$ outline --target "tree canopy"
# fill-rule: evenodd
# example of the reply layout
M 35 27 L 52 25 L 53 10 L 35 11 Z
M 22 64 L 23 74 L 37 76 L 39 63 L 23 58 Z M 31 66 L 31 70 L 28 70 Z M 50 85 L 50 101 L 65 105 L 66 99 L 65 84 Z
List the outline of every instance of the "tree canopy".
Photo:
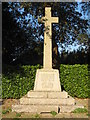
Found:
M 88 45 L 88 31 L 87 33 L 88 25 L 88 19 L 84 19 L 82 13 L 82 12 L 76 10 L 78 5 L 78 3 L 68 3 L 60 2 L 50 3 L 52 2 L 44 3 L 32 3 L 34 2 L 27 3 L 23 2 L 25 3 L 19 2 L 21 3 L 10 2 L 12 3 L 3 3 L 2 11 L 3 27 L 2 25 L 3 39 L 3 59 L 4 61 L 8 61 L 8 63 L 12 62 L 15 59 L 19 58 L 27 53 L 31 51 L 35 51 L 32 53 L 32 57 L 34 53 L 39 55 L 42 56 L 43 48 L 43 38 L 44 28 L 44 24 L 40 24 L 39 21 L 42 16 L 44 16 L 44 9 L 46 6 L 50 6 L 52 9 L 52 16 L 56 16 L 59 17 L 59 23 L 57 24 L 53 24 L 53 31 L 52 29 L 53 38 L 52 36 L 53 42 L 53 48 L 57 46 L 57 42 L 62 48 L 64 43 L 65 47 L 68 45 L 72 45 L 73 42 L 77 40 L 78 44 L 85 43 L 82 45 Z M 89 3 L 82 3 L 82 9 L 82 10 L 84 14 L 88 13 L 88 9 Z M 86 7 L 83 8 L 83 5 L 84 6 Z M 81 39 L 84 38 L 86 39 Z M 7 60 L 5 59 L 8 58 Z M 41 44 L 41 48 L 40 46 Z

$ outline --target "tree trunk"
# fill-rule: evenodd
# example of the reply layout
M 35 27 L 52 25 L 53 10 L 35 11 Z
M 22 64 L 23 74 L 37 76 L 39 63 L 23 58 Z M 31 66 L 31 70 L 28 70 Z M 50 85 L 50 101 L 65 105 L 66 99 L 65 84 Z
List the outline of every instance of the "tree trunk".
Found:
M 59 57 L 58 46 L 54 40 L 52 41 L 54 41 L 52 45 L 53 48 L 52 55 L 53 58 L 52 63 L 53 68 L 57 68 L 57 70 L 60 66 L 60 61 Z

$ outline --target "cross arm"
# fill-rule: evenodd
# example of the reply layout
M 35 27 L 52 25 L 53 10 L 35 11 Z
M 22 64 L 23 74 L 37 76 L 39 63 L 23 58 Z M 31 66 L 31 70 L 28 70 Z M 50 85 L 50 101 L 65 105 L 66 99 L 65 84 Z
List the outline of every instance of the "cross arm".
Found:
M 59 20 L 58 17 L 51 17 L 52 24 L 53 23 L 58 23 Z

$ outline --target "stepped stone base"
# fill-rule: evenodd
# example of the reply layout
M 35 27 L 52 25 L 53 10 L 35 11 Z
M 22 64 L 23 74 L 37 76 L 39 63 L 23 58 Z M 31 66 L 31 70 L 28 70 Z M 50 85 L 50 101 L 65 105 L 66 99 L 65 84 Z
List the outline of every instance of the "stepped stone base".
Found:
M 65 113 L 72 112 L 74 109 L 79 108 L 84 108 L 84 106 L 80 105 L 70 105 L 68 106 L 64 105 L 66 106 L 61 105 L 63 106 L 51 105 L 13 105 L 12 108 L 13 108 L 12 111 L 15 112 L 13 111 L 19 112 L 23 112 L 36 113 L 51 113 L 49 112 L 54 111 L 58 113 L 60 113 L 58 112 Z
M 32 98 L 24 97 L 20 99 L 20 104 L 24 104 L 22 105 L 26 104 L 37 105 L 74 105 L 75 103 L 75 99 L 71 98 L 71 97 L 67 99 L 66 98 L 64 99 L 65 98 L 61 99 L 57 99 L 43 98 Z
M 24 112 L 37 113 L 45 112 L 56 111 L 58 114 L 58 106 L 48 105 L 14 105 L 11 107 L 13 107 L 12 111 L 20 112 Z
M 37 91 L 29 91 L 26 96 L 22 97 L 19 101 L 19 104 L 13 105 L 12 106 L 12 111 L 19 112 L 25 112 L 38 113 L 47 112 L 56 111 L 57 113 L 62 112 L 70 112 L 77 108 L 83 108 L 85 107 L 81 105 L 77 105 L 75 102 L 75 99 L 68 95 L 68 93 L 64 91 L 62 92 L 57 92 L 53 91 L 55 92 L 47 91 L 43 92 Z

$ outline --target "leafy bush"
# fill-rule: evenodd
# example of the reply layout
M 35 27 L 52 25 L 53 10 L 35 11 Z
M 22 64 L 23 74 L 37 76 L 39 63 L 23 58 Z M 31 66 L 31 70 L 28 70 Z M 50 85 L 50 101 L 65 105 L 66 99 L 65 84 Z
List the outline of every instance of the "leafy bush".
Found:
M 14 67 L 10 66 L 3 66 L 3 70 L 1 71 L 3 71 L 2 78 L 2 98 L 19 98 L 26 94 L 28 91 L 33 89 L 34 85 L 36 70 L 42 67 L 40 65 L 34 66 L 29 66 L 25 65 L 27 66 L 12 66 Z
M 6 66 L 6 65 L 1 68 L 3 68 L 2 81 L 2 98 L 19 98 L 26 94 L 29 90 L 33 90 L 35 78 L 36 72 L 36 70 L 41 68 L 43 67 L 39 65 L 33 66 L 26 65 L 24 66 Z M 60 65 L 60 80 L 61 84 L 64 88 L 71 96 L 81 98 L 85 98 L 89 97 L 88 95 L 90 90 L 89 88 L 88 71 L 88 65 L 81 65 L 77 64 L 75 65 Z
M 82 65 L 76 64 L 74 65 L 60 65 L 60 78 L 61 84 L 64 88 L 66 92 L 67 91 L 71 96 L 81 98 L 85 98 L 89 97 L 88 94 L 89 96 L 89 91 L 90 91 L 89 87 L 88 72 L 88 65 Z

